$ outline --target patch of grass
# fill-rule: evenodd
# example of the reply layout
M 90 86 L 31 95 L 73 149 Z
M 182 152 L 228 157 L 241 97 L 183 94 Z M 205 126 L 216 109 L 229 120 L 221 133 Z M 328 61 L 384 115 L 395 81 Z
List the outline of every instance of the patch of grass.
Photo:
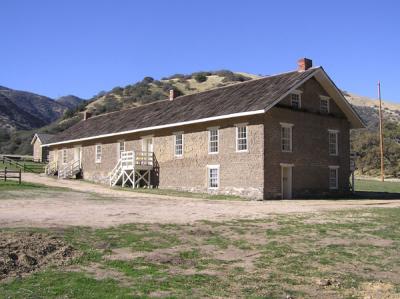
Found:
M 45 185 L 33 183 L 25 182 L 22 181 L 20 185 L 17 180 L 7 180 L 6 182 L 2 180 L 0 182 L 0 191 L 9 191 L 20 190 L 33 189 L 37 189 L 50 188 Z
M 244 198 L 239 196 L 229 195 L 216 194 L 200 193 L 191 192 L 168 189 L 152 188 L 130 188 L 114 187 L 115 189 L 120 190 L 133 192 L 140 193 L 150 194 L 161 195 L 176 197 L 201 198 L 200 199 L 223 200 L 247 200 Z
M 167 266 L 146 262 L 141 259 L 136 259 L 132 261 L 108 261 L 107 266 L 117 270 L 129 277 L 134 279 L 135 283 L 133 288 L 136 295 L 141 297 L 150 295 L 153 292 L 172 292 L 173 296 L 171 297 L 179 297 L 184 298 L 191 297 L 196 293 L 206 293 L 210 291 L 214 293 L 218 293 L 218 283 L 219 279 L 211 275 L 199 274 L 191 274 L 187 275 L 177 274 L 172 275 L 167 271 L 168 267 Z
M 34 173 L 40 173 L 44 172 L 44 169 L 46 164 L 42 163 L 35 162 L 29 161 L 18 161 L 18 165 L 19 164 L 23 167 L 24 165 L 26 166 L 26 170 L 33 170 Z M 15 164 L 5 163 L 0 162 L 0 170 L 3 170 L 6 166 L 8 170 L 19 170 L 21 168 L 19 167 L 18 168 Z M 22 168 L 21 169 L 21 171 L 24 172 L 24 168 Z
M 47 270 L 39 273 L 35 273 L 28 277 L 23 279 L 16 279 L 9 283 L 0 284 L 0 298 L 19 298 L 23 299 L 30 298 L 91 298 L 95 299 L 100 298 L 131 298 L 132 290 L 129 288 L 121 286 L 119 282 L 111 279 L 97 280 L 79 272 L 66 272 L 51 270 Z
M 372 180 L 368 180 L 356 179 L 355 182 L 355 187 L 356 191 L 378 192 L 400 193 L 400 182 L 392 182 L 386 181 L 384 182 Z
M 62 187 L 53 187 L 41 184 L 26 182 L 22 181 L 20 185 L 16 180 L 8 180 L 5 182 L 0 180 L 0 199 L 17 199 L 21 198 L 26 199 L 27 195 L 27 192 L 30 192 L 30 195 L 35 195 L 35 198 L 40 198 L 42 194 L 45 196 L 52 196 L 56 197 L 65 192 L 72 192 L 72 190 L 68 188 Z
M 156 230 L 145 224 L 127 224 L 116 227 L 103 229 L 95 229 L 80 227 L 76 227 L 65 231 L 64 235 L 68 242 L 80 247 L 83 250 L 87 251 L 92 249 L 96 249 L 100 251 L 105 250 L 111 250 L 117 248 L 130 248 L 134 251 L 151 251 L 158 248 L 167 248 L 180 244 L 179 238 L 173 232 L 165 233 L 161 230 Z

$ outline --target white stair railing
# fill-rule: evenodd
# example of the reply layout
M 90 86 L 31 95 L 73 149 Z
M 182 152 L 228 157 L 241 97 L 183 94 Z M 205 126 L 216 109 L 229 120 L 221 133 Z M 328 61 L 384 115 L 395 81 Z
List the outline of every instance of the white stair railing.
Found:
M 58 165 L 57 161 L 52 161 L 48 163 L 45 167 L 45 174 L 47 175 L 51 175 L 57 172 L 58 166 Z
M 68 163 L 62 168 L 58 171 L 58 178 L 67 179 L 67 178 L 71 178 L 75 175 L 79 173 L 81 170 L 80 166 L 80 162 L 79 160 L 75 160 Z
M 135 152 L 133 151 L 123 151 L 125 152 L 121 152 L 121 157 L 118 161 L 116 165 L 109 175 L 110 179 L 110 186 L 115 186 L 125 174 L 125 178 L 132 170 L 133 172 L 135 165 Z M 127 181 L 122 178 L 123 183 L 123 184 Z
M 118 161 L 118 162 L 114 168 L 110 173 L 110 186 L 115 186 L 119 179 L 122 173 L 121 160 L 120 158 Z

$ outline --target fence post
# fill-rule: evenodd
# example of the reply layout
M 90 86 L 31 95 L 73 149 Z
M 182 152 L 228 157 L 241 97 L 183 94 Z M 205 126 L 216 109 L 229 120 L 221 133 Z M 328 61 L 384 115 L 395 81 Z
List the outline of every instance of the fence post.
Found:
M 21 169 L 19 169 L 19 184 L 21 184 Z
M 5 167 L 4 181 L 6 182 L 7 180 L 7 167 Z

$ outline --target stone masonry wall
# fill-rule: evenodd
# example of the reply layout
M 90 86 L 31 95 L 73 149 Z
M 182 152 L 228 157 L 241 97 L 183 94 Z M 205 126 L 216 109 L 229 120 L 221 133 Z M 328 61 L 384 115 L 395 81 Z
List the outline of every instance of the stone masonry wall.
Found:
M 265 198 L 281 198 L 281 163 L 294 164 L 292 171 L 293 197 L 305 197 L 337 193 L 346 193 L 349 189 L 350 162 L 349 123 L 341 111 L 331 99 L 330 102 L 330 115 L 319 115 L 319 94 L 326 94 L 315 80 L 310 80 L 299 89 L 302 90 L 302 111 L 296 111 L 290 108 L 290 98 L 288 97 L 282 101 L 280 106 L 272 108 L 265 116 L 265 186 Z M 293 145 L 292 152 L 288 153 L 281 150 L 281 122 L 290 123 L 294 125 L 292 129 L 292 141 Z M 338 142 L 339 156 L 329 156 L 329 150 L 328 129 L 339 130 Z M 339 166 L 338 191 L 329 190 L 329 166 Z
M 102 147 L 102 163 L 95 163 L 95 144 L 100 141 L 83 142 L 78 144 L 69 144 L 67 148 L 67 161 L 74 160 L 74 146 L 82 146 L 82 160 L 83 178 L 97 182 L 108 184 L 110 171 L 115 167 L 118 159 L 118 140 L 125 140 L 127 150 L 142 151 L 142 138 L 146 136 L 152 136 L 155 157 L 159 168 L 159 173 L 156 178 L 154 172 L 152 181 L 159 187 L 199 192 L 208 192 L 207 181 L 207 165 L 220 165 L 220 186 L 218 190 L 212 190 L 213 193 L 226 194 L 234 194 L 256 199 L 262 199 L 264 193 L 263 186 L 264 180 L 263 159 L 264 155 L 263 126 L 263 115 L 250 117 L 231 119 L 161 130 L 139 134 L 128 134 L 117 137 L 101 139 Z M 248 152 L 236 152 L 236 127 L 237 123 L 248 123 Z M 208 154 L 208 132 L 207 128 L 219 126 L 219 154 Z M 174 156 L 174 132 L 184 132 L 184 150 L 183 157 L 178 158 Z M 50 158 L 54 159 L 54 153 L 58 148 L 58 163 L 62 165 L 61 159 L 63 146 L 53 146 L 51 150 Z

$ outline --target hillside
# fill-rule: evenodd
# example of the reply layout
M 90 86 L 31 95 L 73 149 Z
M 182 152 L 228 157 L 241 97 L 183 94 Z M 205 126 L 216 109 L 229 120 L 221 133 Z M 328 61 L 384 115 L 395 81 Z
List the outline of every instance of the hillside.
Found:
M 66 110 L 73 109 L 82 102 L 82 99 L 72 96 L 62 97 L 56 101 L 48 97 L 29 92 L 16 90 L 4 87 L 0 87 L 0 130 L 14 131 L 15 130 L 28 130 L 42 127 L 51 123 L 60 118 Z
M 342 91 L 348 101 L 350 102 L 367 125 L 371 129 L 377 128 L 379 119 L 379 100 L 357 95 L 346 91 Z M 382 101 L 383 116 L 386 122 L 400 122 L 400 104 L 392 103 L 388 101 Z
M 47 97 L 28 92 L 15 90 L 2 87 L 0 89 L 0 128 L 15 129 L 19 130 L 24 129 L 23 130 L 41 127 L 52 122 L 61 116 L 66 109 L 66 107 L 58 103 Z
M 148 103 L 167 98 L 171 89 L 175 90 L 175 96 L 190 94 L 239 82 L 250 80 L 259 76 L 242 73 L 236 73 L 225 70 L 210 72 L 198 72 L 188 75 L 178 74 L 158 80 L 156 80 L 151 77 L 146 77 L 141 81 L 134 84 L 123 87 L 115 87 L 110 91 L 101 93 L 90 100 L 87 109 L 91 112 L 96 115 L 108 112 L 116 111 L 137 106 Z

